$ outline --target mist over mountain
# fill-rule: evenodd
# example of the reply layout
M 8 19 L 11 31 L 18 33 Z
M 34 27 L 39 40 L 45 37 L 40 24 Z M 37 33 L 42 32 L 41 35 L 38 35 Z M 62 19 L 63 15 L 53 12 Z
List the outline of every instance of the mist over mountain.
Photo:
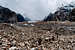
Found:
M 61 0 L 63 1 L 59 0 L 0 0 L 0 5 L 8 8 L 16 12 L 21 14 L 25 17 L 27 17 L 31 19 L 32 20 L 43 20 L 45 17 L 46 15 L 47 17 L 50 12 L 53 13 L 59 8 L 57 7 L 61 7 L 64 6 L 73 2 L 74 4 L 74 0 Z
M 44 18 L 44 21 L 67 21 L 65 20 L 70 21 L 75 21 L 75 3 L 73 2 L 71 2 L 71 3 L 64 6 L 64 4 L 62 7 L 58 7 L 58 8 L 54 13 L 50 13 L 47 17 Z

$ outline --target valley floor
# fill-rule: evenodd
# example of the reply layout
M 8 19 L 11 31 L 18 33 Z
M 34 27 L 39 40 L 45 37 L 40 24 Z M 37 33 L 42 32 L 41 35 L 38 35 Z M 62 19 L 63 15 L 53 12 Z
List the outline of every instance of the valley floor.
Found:
M 50 21 L 46 22 L 42 22 L 30 23 L 21 23 L 13 24 L 1 23 L 0 26 L 0 50 L 13 50 L 11 49 L 16 50 L 75 50 L 75 22 L 68 22 L 70 21 L 61 22 L 57 21 L 59 22 L 54 21 L 48 22 Z

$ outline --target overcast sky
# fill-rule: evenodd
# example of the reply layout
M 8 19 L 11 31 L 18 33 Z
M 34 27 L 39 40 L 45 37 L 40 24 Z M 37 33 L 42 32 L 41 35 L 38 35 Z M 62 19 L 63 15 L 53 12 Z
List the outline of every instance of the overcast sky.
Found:
M 61 0 L 63 1 L 59 0 L 0 0 L 0 5 L 4 6 L 5 7 L 9 8 L 14 11 L 18 13 L 21 13 L 25 18 L 25 16 L 28 17 L 33 20 L 40 20 L 44 19 L 45 15 L 46 16 L 51 12 L 57 11 L 56 10 L 57 8 L 62 6 L 62 4 L 67 5 L 65 4 L 70 4 L 68 3 L 75 1 L 73 0 Z

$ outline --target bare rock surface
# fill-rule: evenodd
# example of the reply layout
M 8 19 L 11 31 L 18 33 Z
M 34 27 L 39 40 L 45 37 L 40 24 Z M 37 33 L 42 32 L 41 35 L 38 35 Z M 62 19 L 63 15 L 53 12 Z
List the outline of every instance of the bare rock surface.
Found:
M 12 24 L 4 23 L 0 23 L 0 50 L 75 50 L 75 22 L 67 22 L 69 21 L 62 22 L 58 22 L 53 21 L 49 22 L 43 22 L 29 23 L 22 23 Z

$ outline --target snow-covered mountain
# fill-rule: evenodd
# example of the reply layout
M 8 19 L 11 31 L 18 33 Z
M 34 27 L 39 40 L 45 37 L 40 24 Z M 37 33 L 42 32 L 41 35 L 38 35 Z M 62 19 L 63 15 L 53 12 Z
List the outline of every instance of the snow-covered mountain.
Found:
M 32 20 L 40 20 L 44 19 L 45 15 L 46 17 L 51 11 L 52 13 L 56 11 L 58 7 L 61 7 L 66 5 L 70 3 L 72 4 L 75 2 L 73 1 L 75 0 L 61 0 L 63 1 L 59 0 L 0 0 L 0 5 L 4 6 L 5 7 L 9 8 L 14 11 L 18 13 L 20 13 L 25 17 L 26 16 L 30 18 Z M 72 2 L 73 2 L 73 3 L 72 3 Z

